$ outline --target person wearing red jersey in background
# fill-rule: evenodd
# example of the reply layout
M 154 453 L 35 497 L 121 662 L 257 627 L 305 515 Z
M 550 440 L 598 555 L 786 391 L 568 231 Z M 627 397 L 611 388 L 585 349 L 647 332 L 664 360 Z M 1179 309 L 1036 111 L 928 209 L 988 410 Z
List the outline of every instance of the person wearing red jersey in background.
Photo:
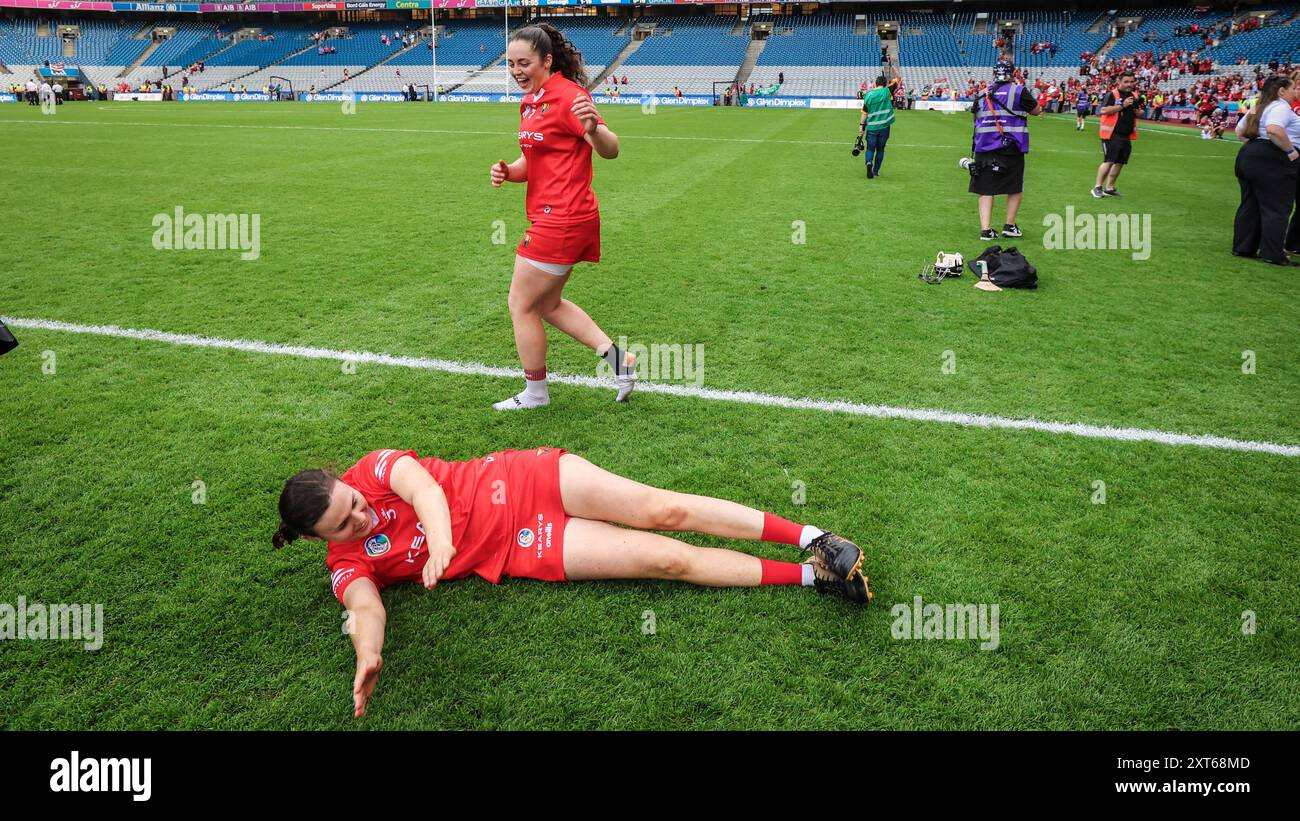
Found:
M 432 590 L 439 582 L 475 575 L 495 584 L 505 575 L 554 582 L 605 579 L 668 579 L 715 587 L 802 585 L 864 605 L 872 599 L 858 546 L 838 536 L 730 501 L 654 488 L 611 473 L 564 449 L 544 447 L 525 451 L 503 451 L 461 463 L 391 449 L 370 452 L 338 478 L 324 470 L 302 471 L 288 480 L 279 498 L 280 523 L 272 541 L 277 549 L 299 538 L 328 542 L 326 558 L 333 592 L 349 613 L 348 629 L 357 656 L 352 696 L 355 716 L 363 715 L 381 670 L 386 614 L 379 590 L 394 583 L 417 582 Z M 650 530 L 695 531 L 720 537 L 792 544 L 811 554 L 802 564 L 772 561 L 731 550 L 693 546 Z
M 527 182 L 526 213 L 531 224 L 518 245 L 508 303 L 526 384 L 523 392 L 493 405 L 496 410 L 530 409 L 550 404 L 546 372 L 547 338 L 543 320 L 594 350 L 614 371 L 617 388 L 616 401 L 625 401 L 635 385 L 635 358 L 622 352 L 582 308 L 561 296 L 574 264 L 600 260 L 600 220 L 597 200 L 591 189 L 593 148 L 603 159 L 615 159 L 619 152 L 619 138 L 604 123 L 585 88 L 587 81 L 582 55 L 551 25 L 543 23 L 522 28 L 511 34 L 507 55 L 510 73 L 524 93 L 518 137 L 522 155 L 509 165 L 501 159 L 490 169 L 491 184 L 498 188 L 505 182 Z

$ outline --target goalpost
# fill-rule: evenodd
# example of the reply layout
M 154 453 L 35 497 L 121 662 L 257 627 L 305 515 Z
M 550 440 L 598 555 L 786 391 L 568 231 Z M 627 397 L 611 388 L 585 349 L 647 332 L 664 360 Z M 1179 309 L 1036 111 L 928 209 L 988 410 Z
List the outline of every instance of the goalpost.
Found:
M 292 81 L 287 78 L 276 75 L 271 75 L 268 79 L 268 86 L 278 85 L 276 81 L 280 81 L 278 84 L 282 86 L 282 91 L 279 99 L 283 101 L 290 101 L 295 100 L 294 91 Z

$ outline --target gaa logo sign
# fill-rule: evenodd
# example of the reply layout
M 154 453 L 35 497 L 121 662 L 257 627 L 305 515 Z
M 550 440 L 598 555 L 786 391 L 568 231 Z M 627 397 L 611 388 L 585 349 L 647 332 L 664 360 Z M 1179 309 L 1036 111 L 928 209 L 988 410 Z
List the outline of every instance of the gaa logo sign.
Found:
M 520 548 L 529 548 L 533 543 L 535 539 L 535 534 L 530 528 L 523 528 L 518 532 L 517 539 L 517 543 Z

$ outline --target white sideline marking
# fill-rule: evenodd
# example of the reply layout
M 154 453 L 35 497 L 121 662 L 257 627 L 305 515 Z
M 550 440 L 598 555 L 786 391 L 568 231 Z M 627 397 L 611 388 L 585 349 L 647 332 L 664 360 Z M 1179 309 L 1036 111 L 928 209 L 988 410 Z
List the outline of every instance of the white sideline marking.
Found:
M 176 122 L 102 121 L 45 118 L 41 120 L 0 120 L 0 124 L 69 125 L 118 125 L 152 127 L 204 128 L 330 131 L 338 132 L 436 134 L 471 136 L 515 137 L 515 132 L 441 129 L 362 127 Z M 796 140 L 695 136 L 659 135 L 642 135 L 622 133 L 620 137 L 637 140 L 698 141 L 767 144 L 841 146 L 851 145 L 844 140 Z M 1176 154 L 1162 153 L 1160 157 L 1222 160 L 1226 155 L 1200 154 Z M 954 150 L 954 145 L 936 144 L 910 144 L 899 142 L 890 145 L 907 148 Z M 1096 154 L 1096 150 L 1055 149 L 1036 147 L 1036 153 Z M 1169 133 L 1162 131 L 1153 133 Z
M 1172 124 L 1168 125 L 1143 120 L 1137 127 L 1138 131 L 1144 134 L 1165 134 L 1173 136 L 1186 137 L 1194 136 L 1200 138 L 1199 128 L 1191 127 L 1184 129 Z M 1044 114 L 1049 120 L 1077 122 L 1077 117 L 1072 114 L 1058 113 Z M 1205 142 L 1220 143 L 1226 143 L 1231 147 L 1236 148 L 1233 141 L 1217 139 Z M 1091 120 L 1099 118 L 1099 115 L 1090 115 L 1089 129 L 1083 133 L 1092 132 L 1092 125 Z M 1160 156 L 1178 156 L 1178 155 L 1162 155 Z
M 1167 445 L 1187 445 L 1206 448 L 1264 453 L 1290 457 L 1300 456 L 1300 445 L 1243 440 L 1213 435 L 1186 434 L 1135 428 L 1122 428 L 945 411 L 941 410 L 798 398 L 747 391 L 720 390 L 684 385 L 638 382 L 637 391 L 762 406 L 839 413 L 887 419 L 938 422 L 971 427 L 1034 431 L 1127 442 L 1146 441 Z M 52 320 L 0 316 L 0 320 L 12 327 L 89 334 L 180 345 L 431 370 L 445 373 L 500 378 L 519 378 L 519 368 L 494 367 L 478 363 L 323 348 L 165 332 L 160 330 L 123 328 L 112 325 L 84 325 Z M 552 382 L 585 387 L 611 389 L 611 380 L 569 374 L 549 374 Z

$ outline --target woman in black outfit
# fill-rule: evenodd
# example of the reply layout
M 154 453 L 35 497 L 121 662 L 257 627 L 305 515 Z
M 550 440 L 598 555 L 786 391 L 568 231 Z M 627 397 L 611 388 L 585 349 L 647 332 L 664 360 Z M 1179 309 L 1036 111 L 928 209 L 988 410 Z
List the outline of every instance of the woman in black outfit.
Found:
M 1244 143 L 1236 159 L 1235 170 L 1241 189 L 1241 202 L 1234 220 L 1233 256 L 1255 257 L 1274 265 L 1300 265 L 1289 260 L 1284 251 L 1288 219 L 1297 194 L 1297 161 L 1300 157 L 1300 118 L 1290 109 L 1297 90 L 1290 78 L 1274 76 L 1265 82 L 1259 102 L 1239 125 L 1237 131 Z

